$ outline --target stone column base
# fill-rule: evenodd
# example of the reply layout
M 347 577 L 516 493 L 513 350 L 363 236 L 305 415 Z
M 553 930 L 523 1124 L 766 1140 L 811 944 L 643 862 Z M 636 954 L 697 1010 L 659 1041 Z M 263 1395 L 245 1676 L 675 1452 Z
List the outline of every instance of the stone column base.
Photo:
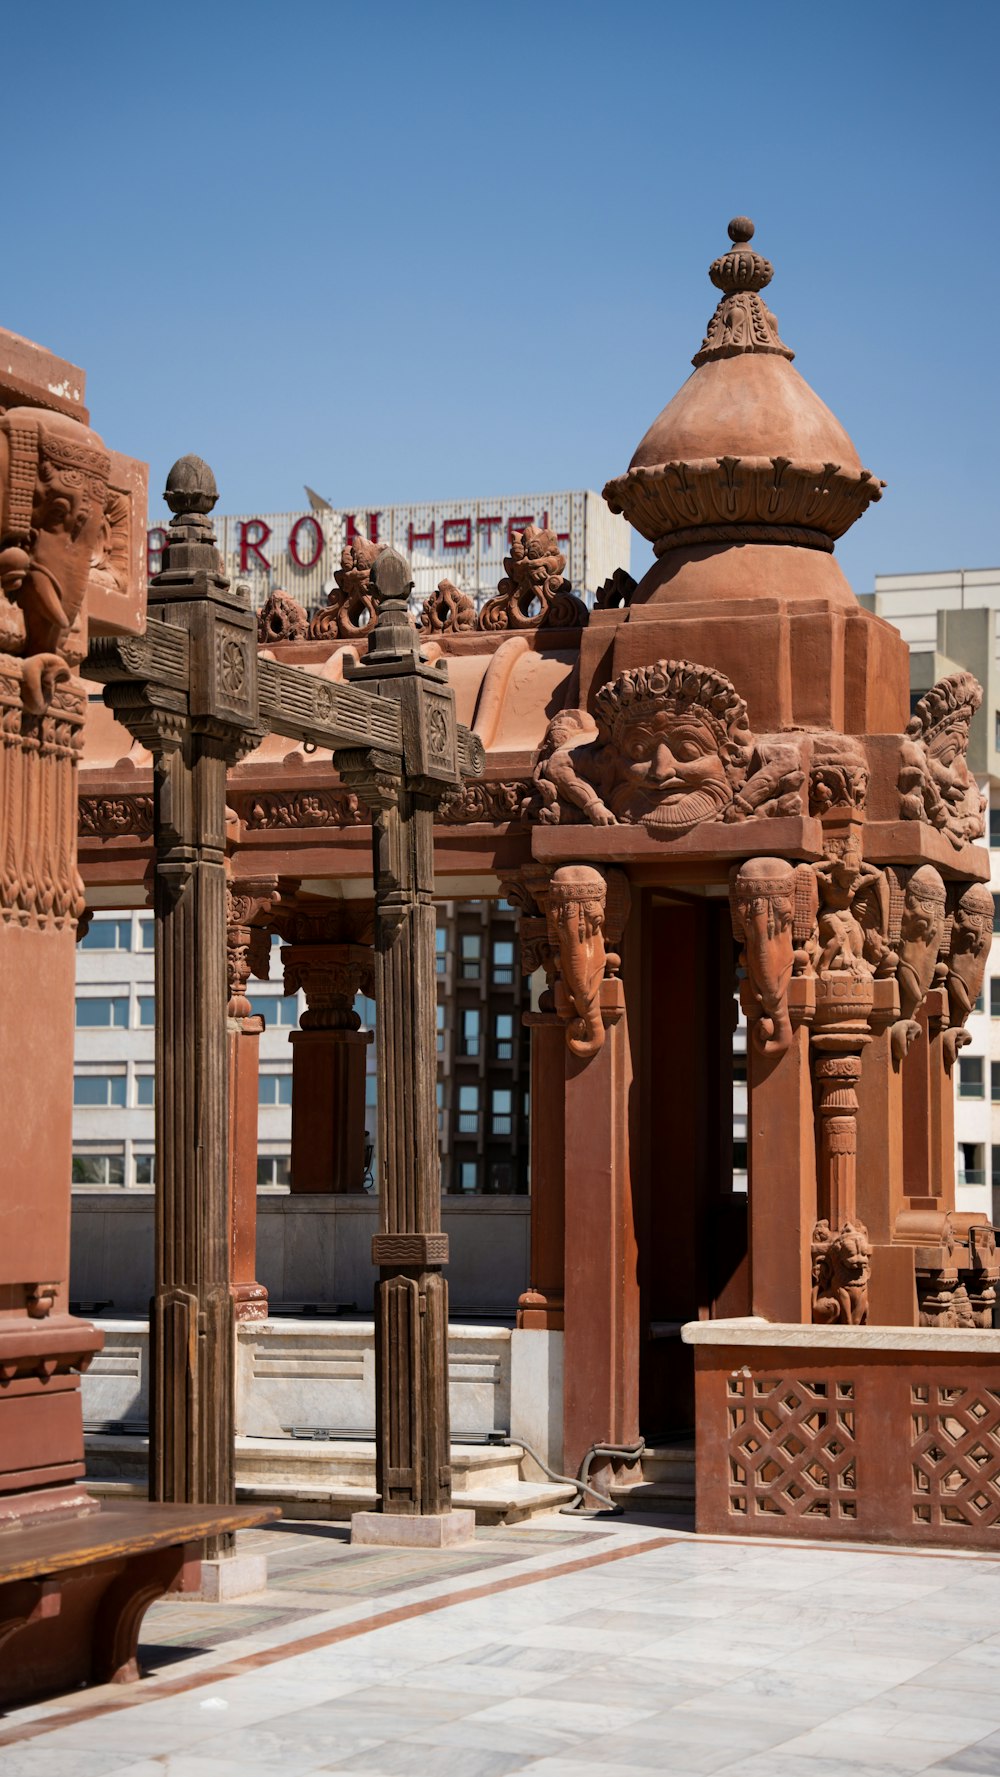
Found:
M 351 1518 L 351 1543 L 431 1548 L 441 1548 L 472 1542 L 475 1531 L 475 1512 L 470 1509 L 453 1509 L 447 1513 L 436 1515 L 409 1515 L 375 1512 L 356 1512 Z
M 233 1554 L 202 1560 L 200 1594 L 202 1601 L 221 1602 L 265 1590 L 267 1586 L 267 1556 L 263 1554 L 245 1553 L 238 1551 Z

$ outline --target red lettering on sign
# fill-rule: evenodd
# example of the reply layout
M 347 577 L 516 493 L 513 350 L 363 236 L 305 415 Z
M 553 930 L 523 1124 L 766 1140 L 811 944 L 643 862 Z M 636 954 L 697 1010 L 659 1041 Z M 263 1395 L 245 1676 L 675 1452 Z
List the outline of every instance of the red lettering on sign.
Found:
M 412 553 L 415 543 L 429 543 L 433 550 L 435 539 L 435 526 L 432 521 L 429 531 L 421 532 L 416 531 L 412 522 L 408 526 L 408 550 Z
M 469 550 L 472 545 L 472 522 L 470 518 L 452 519 L 443 520 L 441 537 L 442 549 Z M 462 534 L 452 537 L 448 532 L 457 530 Z
M 147 532 L 147 574 L 151 576 L 160 570 L 162 554 L 169 540 L 169 532 L 164 526 L 151 527 Z
M 345 514 L 346 521 L 345 542 L 347 546 L 351 546 L 359 536 L 359 532 L 355 515 Z M 368 540 L 377 545 L 379 538 L 379 525 L 380 511 L 368 515 L 369 536 Z
M 250 555 L 257 557 L 257 564 L 266 571 L 270 571 L 270 563 L 264 555 L 262 548 L 271 535 L 271 528 L 263 520 L 254 519 L 247 521 L 239 521 L 238 526 L 240 541 L 240 572 L 250 572 Z M 258 533 L 254 538 L 249 535 L 253 529 Z
M 486 549 L 490 547 L 493 530 L 501 527 L 503 521 L 501 515 L 477 517 L 477 529 L 486 529 Z
M 316 565 L 322 555 L 325 541 L 323 532 L 318 520 L 313 515 L 305 515 L 297 520 L 289 533 L 288 550 L 292 560 L 300 569 L 309 569 Z M 299 542 L 300 534 L 304 526 L 312 526 L 313 538 L 313 552 L 308 559 L 300 553 Z
M 509 518 L 507 529 L 507 543 L 508 547 L 512 546 L 514 532 L 534 524 L 534 515 L 522 515 Z

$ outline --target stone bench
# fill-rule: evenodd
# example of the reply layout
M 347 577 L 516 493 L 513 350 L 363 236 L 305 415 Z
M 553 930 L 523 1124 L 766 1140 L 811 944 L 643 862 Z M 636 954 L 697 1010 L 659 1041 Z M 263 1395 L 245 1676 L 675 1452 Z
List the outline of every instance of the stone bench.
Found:
M 16 1705 L 47 1693 L 70 1690 L 82 1684 L 131 1682 L 139 1677 L 137 1649 L 141 1622 L 149 1606 L 167 1592 L 198 1592 L 201 1581 L 201 1555 L 204 1538 L 272 1521 L 279 1514 L 275 1508 L 251 1505 L 228 1507 L 114 1502 L 76 1519 L 16 1527 L 0 1532 L 0 1705 Z

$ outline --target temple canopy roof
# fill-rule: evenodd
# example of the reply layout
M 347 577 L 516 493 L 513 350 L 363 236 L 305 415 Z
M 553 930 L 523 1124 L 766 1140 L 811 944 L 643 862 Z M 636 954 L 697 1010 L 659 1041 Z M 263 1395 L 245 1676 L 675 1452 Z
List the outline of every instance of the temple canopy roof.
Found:
M 726 541 L 726 527 L 754 525 L 760 534 L 740 541 L 789 542 L 827 549 L 881 493 L 883 484 L 863 467 L 854 445 L 836 417 L 791 364 L 793 353 L 780 338 L 777 320 L 760 295 L 774 274 L 770 262 L 750 247 L 754 224 L 739 216 L 728 224 L 732 248 L 713 262 L 708 276 L 722 294 L 694 362 L 694 372 L 655 420 L 636 449 L 627 472 L 609 481 L 603 492 L 613 512 L 620 512 L 661 551 L 690 543 Z

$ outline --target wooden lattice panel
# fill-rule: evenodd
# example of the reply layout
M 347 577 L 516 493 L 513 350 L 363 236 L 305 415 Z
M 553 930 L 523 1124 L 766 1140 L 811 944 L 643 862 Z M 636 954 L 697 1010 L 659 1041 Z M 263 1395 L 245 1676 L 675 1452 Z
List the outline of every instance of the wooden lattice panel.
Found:
M 729 1510 L 733 1516 L 837 1520 L 857 1518 L 855 1387 L 851 1381 L 737 1373 L 727 1379 Z
M 983 1528 L 1000 1524 L 1000 1391 L 983 1385 L 959 1386 L 937 1383 L 911 1384 L 911 1452 L 914 1523 L 938 1527 L 949 1525 Z

